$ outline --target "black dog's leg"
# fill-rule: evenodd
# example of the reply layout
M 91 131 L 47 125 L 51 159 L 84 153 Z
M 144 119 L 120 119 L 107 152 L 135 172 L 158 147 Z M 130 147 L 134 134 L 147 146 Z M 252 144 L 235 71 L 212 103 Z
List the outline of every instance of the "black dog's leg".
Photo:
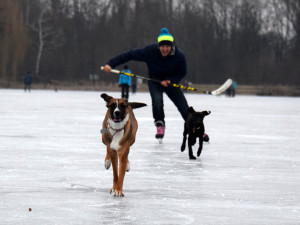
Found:
M 183 140 L 181 148 L 181 152 L 183 152 L 185 149 L 186 145 L 186 141 L 187 137 L 186 138 L 187 134 L 186 128 L 183 133 Z
M 195 160 L 196 158 L 193 154 L 192 147 L 192 143 L 194 138 L 192 134 L 189 134 L 188 138 L 188 142 L 189 154 L 189 158 Z
M 195 145 L 196 141 L 196 138 L 198 137 L 194 136 L 192 141 L 191 144 L 192 146 Z
M 199 147 L 197 153 L 197 157 L 199 157 L 202 151 L 203 145 L 203 135 L 200 135 L 199 140 Z

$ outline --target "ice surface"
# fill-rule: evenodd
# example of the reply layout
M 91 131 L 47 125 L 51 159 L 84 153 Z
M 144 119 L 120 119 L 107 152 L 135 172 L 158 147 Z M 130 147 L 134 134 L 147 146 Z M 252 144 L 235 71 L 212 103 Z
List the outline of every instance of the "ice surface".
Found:
M 101 143 L 100 128 L 106 111 L 105 102 L 98 96 L 103 92 L 65 91 L 52 91 L 34 90 L 30 93 L 25 93 L 21 90 L 0 89 L 0 225 L 8 225 L 99 224 L 173 224 L 212 224 L 237 224 L 296 225 L 300 222 L 300 98 L 282 97 L 237 96 L 232 98 L 186 93 L 187 100 L 197 111 L 208 110 L 213 111 L 204 121 L 211 143 L 205 144 L 200 158 L 194 161 L 189 160 L 187 150 L 183 154 L 180 150 L 183 128 L 183 121 L 178 112 L 169 99 L 165 96 L 166 125 L 166 135 L 161 145 L 154 137 L 156 131 L 153 123 L 150 97 L 149 93 L 138 93 L 130 97 L 130 101 L 146 102 L 149 106 L 134 110 L 139 124 L 136 142 L 130 152 L 131 171 L 126 173 L 124 185 L 125 198 L 117 198 L 109 193 L 112 183 L 112 170 L 104 169 L 105 146 Z M 119 92 L 108 92 L 115 97 L 121 96 Z M 194 154 L 198 146 L 194 146 Z

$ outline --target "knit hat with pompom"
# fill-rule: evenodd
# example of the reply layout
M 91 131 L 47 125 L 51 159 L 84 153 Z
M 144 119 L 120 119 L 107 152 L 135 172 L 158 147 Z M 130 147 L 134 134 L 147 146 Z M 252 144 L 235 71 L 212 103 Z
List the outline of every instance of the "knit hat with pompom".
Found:
M 158 42 L 159 46 L 165 45 L 172 46 L 174 45 L 174 39 L 173 37 L 169 32 L 167 28 L 162 28 L 158 37 Z

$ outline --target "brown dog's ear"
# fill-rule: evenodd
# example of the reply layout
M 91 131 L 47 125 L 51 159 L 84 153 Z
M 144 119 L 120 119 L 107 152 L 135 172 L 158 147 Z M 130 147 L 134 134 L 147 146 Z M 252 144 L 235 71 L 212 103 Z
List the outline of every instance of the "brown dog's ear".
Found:
M 194 107 L 189 107 L 188 110 L 189 113 L 194 113 L 196 111 L 192 108 Z
M 128 103 L 131 107 L 133 109 L 140 108 L 141 107 L 148 106 L 144 103 L 133 102 L 129 103 Z
M 105 93 L 102 93 L 100 96 L 108 103 L 113 97 L 110 96 Z
M 110 101 L 113 97 L 110 96 L 105 93 L 104 93 L 100 95 L 106 102 L 107 103 L 106 106 L 107 108 Z

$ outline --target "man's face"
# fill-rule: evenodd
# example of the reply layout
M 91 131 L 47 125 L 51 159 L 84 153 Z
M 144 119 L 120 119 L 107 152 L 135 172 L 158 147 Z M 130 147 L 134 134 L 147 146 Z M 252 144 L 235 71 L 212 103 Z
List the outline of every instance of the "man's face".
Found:
M 171 46 L 167 45 L 162 45 L 160 46 L 159 47 L 160 51 L 163 57 L 165 57 L 169 55 L 171 51 Z

